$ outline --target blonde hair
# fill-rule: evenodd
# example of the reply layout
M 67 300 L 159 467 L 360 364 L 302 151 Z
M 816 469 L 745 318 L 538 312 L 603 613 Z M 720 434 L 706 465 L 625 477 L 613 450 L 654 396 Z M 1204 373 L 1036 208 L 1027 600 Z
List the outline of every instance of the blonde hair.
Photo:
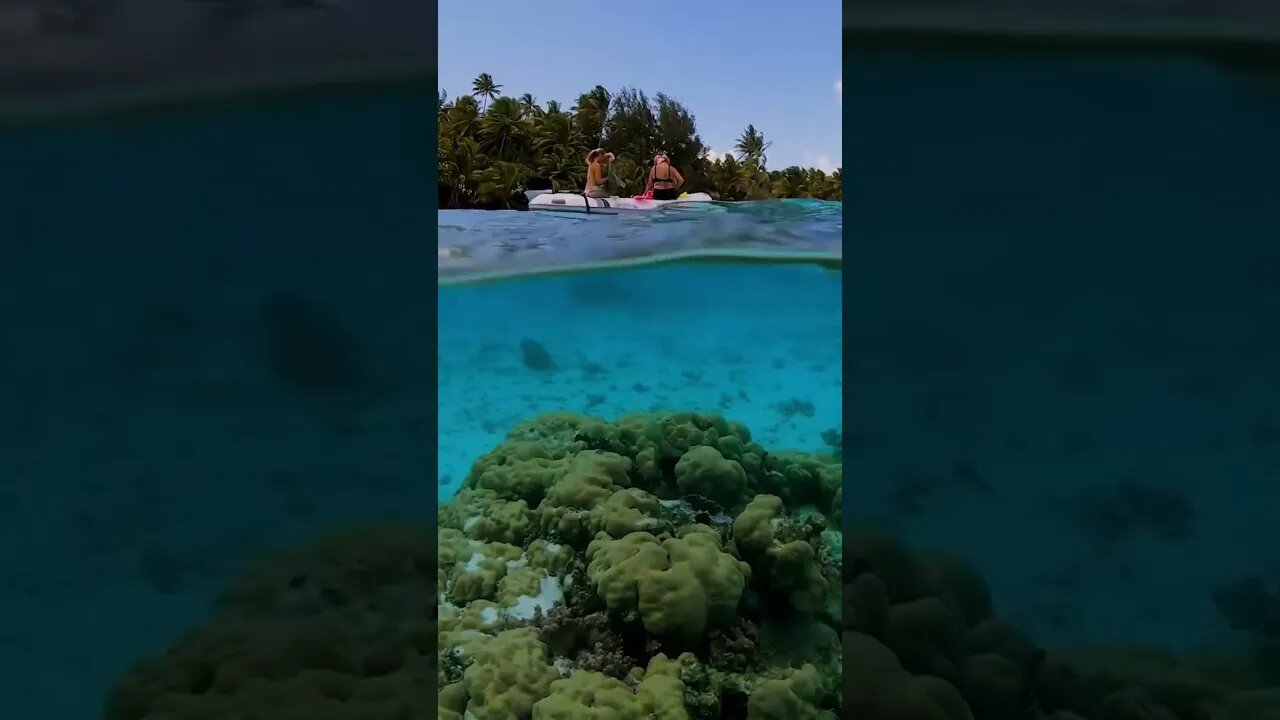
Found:
M 587 157 L 587 161 L 590 162 L 594 161 L 596 158 L 605 153 L 604 148 L 598 148 L 591 150 Z
M 654 162 L 655 165 L 662 162 L 670 163 L 669 157 L 664 153 L 660 153 L 654 156 Z

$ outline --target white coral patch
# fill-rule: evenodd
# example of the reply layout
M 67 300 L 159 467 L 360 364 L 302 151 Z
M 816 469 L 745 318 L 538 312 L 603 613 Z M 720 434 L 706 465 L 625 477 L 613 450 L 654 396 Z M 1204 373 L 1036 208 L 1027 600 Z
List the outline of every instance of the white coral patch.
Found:
M 510 618 L 518 620 L 532 620 L 539 609 L 544 615 L 564 597 L 563 589 L 558 577 L 550 576 L 540 579 L 539 593 L 535 596 L 523 595 L 517 598 L 515 605 L 506 610 L 506 615 Z

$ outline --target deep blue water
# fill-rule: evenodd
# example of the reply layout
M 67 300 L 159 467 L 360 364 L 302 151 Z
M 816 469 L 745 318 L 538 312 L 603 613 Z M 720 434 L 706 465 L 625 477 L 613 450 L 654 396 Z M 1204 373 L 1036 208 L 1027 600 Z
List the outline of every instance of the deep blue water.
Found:
M 1247 646 L 1261 639 L 1254 633 L 1231 630 L 1213 591 L 1250 576 L 1274 589 L 1280 567 L 1280 537 L 1274 530 L 1280 472 L 1280 206 L 1280 85 L 1273 79 L 1232 75 L 1196 62 L 1052 57 L 911 57 L 846 51 L 845 80 L 851 102 L 845 119 L 852 167 L 845 262 L 847 288 L 845 383 L 857 401 L 846 407 L 846 499 L 860 519 L 890 524 L 917 548 L 949 550 L 972 560 L 991 583 L 998 608 L 1050 648 L 1097 643 L 1139 644 L 1180 650 Z
M 100 716 L 101 695 L 133 662 L 174 642 L 246 562 L 269 549 L 355 521 L 403 518 L 430 523 L 435 510 L 431 429 L 434 425 L 431 321 L 435 290 L 426 273 L 431 220 L 429 93 L 387 90 L 319 95 L 154 115 L 143 119 L 59 124 L 0 133 L 0 408 L 0 602 L 5 620 L 0 621 L 0 704 L 6 716 L 77 720 Z

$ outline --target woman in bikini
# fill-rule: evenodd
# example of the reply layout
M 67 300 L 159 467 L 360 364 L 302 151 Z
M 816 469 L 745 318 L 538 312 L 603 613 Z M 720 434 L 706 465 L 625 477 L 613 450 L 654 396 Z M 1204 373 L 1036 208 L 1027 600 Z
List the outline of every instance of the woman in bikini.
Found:
M 654 157 L 654 164 L 649 173 L 646 191 L 651 192 L 654 200 L 673 200 L 678 198 L 680 194 L 679 190 L 685 179 L 670 163 L 669 158 L 662 152 Z
M 584 193 L 589 197 L 596 198 L 605 198 L 610 197 L 610 193 L 607 189 L 608 171 L 608 166 L 614 157 L 612 153 L 607 153 L 601 148 L 596 148 L 590 152 L 587 158 L 588 164 Z

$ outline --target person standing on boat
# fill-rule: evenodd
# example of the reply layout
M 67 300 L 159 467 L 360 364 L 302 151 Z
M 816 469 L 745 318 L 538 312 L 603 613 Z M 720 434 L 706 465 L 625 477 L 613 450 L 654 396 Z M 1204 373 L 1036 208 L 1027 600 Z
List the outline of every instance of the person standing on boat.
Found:
M 680 194 L 679 190 L 685 179 L 670 163 L 668 156 L 664 152 L 655 156 L 653 166 L 649 172 L 646 193 L 651 195 L 654 200 L 676 200 Z
M 614 157 L 612 153 L 607 153 L 601 148 L 596 148 L 590 152 L 587 158 L 588 164 L 584 194 L 593 198 L 606 198 L 611 196 L 607 188 L 608 176 L 608 167 Z

